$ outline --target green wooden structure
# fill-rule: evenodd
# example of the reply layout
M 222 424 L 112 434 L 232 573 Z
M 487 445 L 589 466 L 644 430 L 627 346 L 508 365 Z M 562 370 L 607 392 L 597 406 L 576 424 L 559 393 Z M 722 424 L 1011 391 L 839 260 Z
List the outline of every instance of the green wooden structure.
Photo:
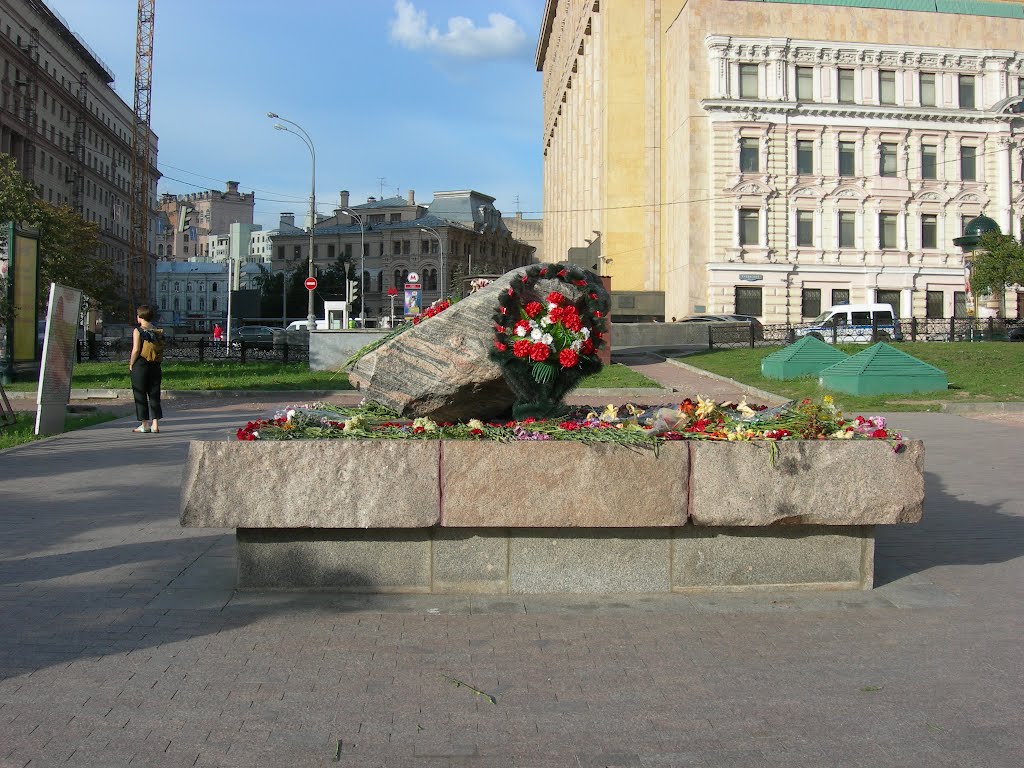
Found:
M 762 375 L 767 378 L 783 380 L 818 374 L 823 370 L 848 358 L 848 356 L 833 346 L 813 336 L 807 336 L 764 358 L 761 364 Z
M 945 372 L 885 343 L 880 342 L 822 371 L 818 382 L 829 390 L 856 395 L 942 391 L 948 389 L 948 379 Z

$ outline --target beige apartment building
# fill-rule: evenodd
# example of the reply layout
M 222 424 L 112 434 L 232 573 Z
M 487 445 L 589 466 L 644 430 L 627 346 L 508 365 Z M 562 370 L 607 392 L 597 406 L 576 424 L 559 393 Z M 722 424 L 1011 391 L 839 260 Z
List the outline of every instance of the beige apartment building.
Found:
M 114 73 L 64 21 L 43 3 L 32 0 L 0 0 L 0 151 L 13 156 L 22 175 L 35 186 L 38 198 L 56 206 L 68 205 L 84 219 L 98 225 L 101 256 L 112 263 L 126 286 L 129 256 L 132 136 L 135 117 L 133 107 L 114 92 Z M 150 200 L 154 209 L 158 179 L 156 135 L 150 132 Z M 149 220 L 149 247 L 152 254 L 156 215 Z
M 865 0 L 548 0 L 535 59 L 543 75 L 544 131 L 545 251 L 551 259 L 599 240 L 603 271 L 612 276 L 614 292 L 663 291 L 666 316 L 734 312 L 757 315 L 767 322 L 798 322 L 841 302 L 886 301 L 905 317 L 947 317 L 964 313 L 965 257 L 952 243 L 966 221 L 982 212 L 1019 237 L 1024 217 L 1022 177 L 1024 134 L 1024 6 L 1017 2 L 890 0 L 884 10 Z M 1008 315 L 1024 314 L 1013 291 L 1004 298 Z
M 232 225 L 252 225 L 255 201 L 254 193 L 239 192 L 239 181 L 226 181 L 224 190 L 207 190 L 182 195 L 165 193 L 160 196 L 159 209 L 161 216 L 156 241 L 156 254 L 159 259 L 176 259 L 187 260 L 193 258 L 218 259 L 219 239 L 227 236 Z M 183 232 L 180 226 L 180 216 L 183 209 L 191 210 L 189 225 Z

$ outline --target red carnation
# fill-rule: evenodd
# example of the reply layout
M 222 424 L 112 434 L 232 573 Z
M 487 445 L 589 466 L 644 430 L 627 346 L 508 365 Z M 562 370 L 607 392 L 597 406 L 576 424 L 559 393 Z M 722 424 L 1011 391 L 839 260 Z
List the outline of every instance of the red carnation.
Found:
M 535 318 L 543 311 L 544 307 L 539 302 L 533 301 L 527 304 L 524 308 L 524 310 L 531 319 Z
M 546 300 L 548 303 L 552 303 L 557 305 L 561 305 L 565 300 L 564 295 L 557 291 L 553 291 L 547 295 Z
M 586 285 L 586 280 L 580 279 L 582 280 L 578 280 L 574 281 L 575 285 L 579 286 L 581 287 Z
M 414 325 L 418 325 L 421 321 L 421 317 L 416 315 L 413 319 L 413 323 Z
M 529 323 L 525 320 L 519 320 L 515 325 L 513 329 L 513 333 L 517 333 L 521 329 L 528 333 L 530 331 L 530 327 Z
M 595 310 L 593 314 L 595 318 L 599 318 L 603 317 L 602 313 L 598 310 Z
M 547 345 L 540 343 L 535 343 L 530 346 L 529 355 L 531 359 L 536 362 L 543 362 L 549 357 L 550 351 L 549 347 Z
M 557 273 L 557 277 L 562 278 L 563 278 L 568 274 L 567 270 L 563 268 Z
M 579 360 L 577 353 L 571 349 L 566 348 L 559 353 L 559 361 L 563 368 L 570 368 L 575 366 L 578 364 Z
M 887 430 L 883 429 L 878 429 L 873 431 L 871 435 L 873 438 L 880 439 L 885 439 L 889 436 Z
M 507 346 L 499 341 L 495 340 L 494 344 L 496 351 L 503 352 L 507 351 Z
M 562 320 L 565 308 L 556 306 L 549 311 L 548 316 L 549 320 L 553 323 L 558 322 Z
M 581 348 L 581 352 L 586 355 L 592 355 L 595 349 L 594 344 L 589 338 L 583 341 Z
M 522 358 L 529 357 L 532 345 L 532 342 L 524 339 L 514 342 L 513 347 L 513 353 L 515 357 Z

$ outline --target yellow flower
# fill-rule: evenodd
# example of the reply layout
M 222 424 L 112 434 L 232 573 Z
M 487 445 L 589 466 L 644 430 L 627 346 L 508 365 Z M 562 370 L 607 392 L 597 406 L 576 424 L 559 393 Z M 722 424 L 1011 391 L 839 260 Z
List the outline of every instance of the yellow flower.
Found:
M 600 417 L 600 420 L 604 422 L 612 422 L 618 419 L 618 410 L 616 406 L 609 404 L 605 408 Z
M 755 415 L 755 411 L 747 405 L 744 397 L 739 404 L 736 409 L 744 418 L 750 418 Z
M 695 415 L 699 418 L 705 418 L 713 413 L 716 408 L 716 404 L 713 400 L 709 399 L 706 400 L 698 396 L 698 403 Z
M 420 428 L 427 432 L 432 432 L 437 430 L 437 424 L 427 417 L 421 417 L 414 420 L 413 425 L 413 429 Z
M 482 421 L 478 419 L 470 419 L 467 423 L 467 425 L 471 430 L 476 429 L 482 430 L 485 427 Z
M 830 395 L 825 395 L 823 398 L 823 403 L 826 405 L 832 405 L 834 401 L 833 397 Z

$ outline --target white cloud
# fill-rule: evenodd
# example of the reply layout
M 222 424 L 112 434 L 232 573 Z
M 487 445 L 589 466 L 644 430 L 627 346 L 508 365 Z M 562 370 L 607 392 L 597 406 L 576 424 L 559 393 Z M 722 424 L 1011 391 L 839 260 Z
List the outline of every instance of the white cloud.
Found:
M 395 16 L 391 22 L 391 39 L 410 50 L 433 52 L 448 56 L 469 59 L 503 58 L 515 56 L 522 52 L 527 42 L 526 34 L 516 21 L 500 13 L 488 14 L 488 27 L 477 27 L 472 20 L 461 16 L 449 18 L 447 32 L 441 33 L 437 27 L 429 25 L 426 11 L 418 11 L 410 0 L 397 0 L 395 4 Z

